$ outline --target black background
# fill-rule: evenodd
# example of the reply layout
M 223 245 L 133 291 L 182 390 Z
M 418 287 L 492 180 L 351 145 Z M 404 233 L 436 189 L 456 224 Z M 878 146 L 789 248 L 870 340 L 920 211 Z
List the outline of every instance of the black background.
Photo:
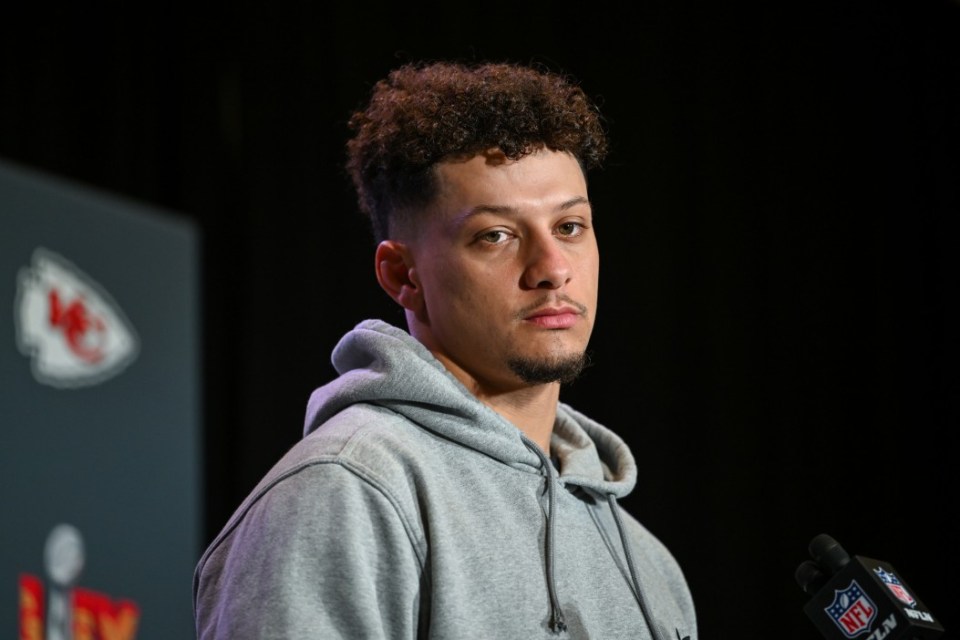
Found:
M 814 534 L 828 532 L 855 554 L 889 560 L 954 634 L 959 627 L 957 491 L 953 487 L 960 399 L 957 225 L 960 160 L 960 4 L 954 0 L 820 0 L 789 4 L 653 0 L 618 9 L 599 3 L 373 2 L 202 5 L 92 4 L 6 9 L 0 27 L 0 157 L 163 207 L 195 220 L 203 232 L 204 270 L 207 541 L 271 464 L 299 438 L 307 394 L 333 375 L 328 353 L 341 334 L 366 316 L 402 323 L 402 317 L 375 283 L 370 242 L 342 167 L 347 118 L 377 79 L 402 62 L 435 59 L 531 61 L 573 75 L 601 105 L 614 146 L 607 165 L 589 177 L 603 259 L 599 319 L 592 343 L 595 366 L 563 394 L 567 401 L 625 436 L 640 463 L 639 486 L 624 505 L 670 546 L 689 576 L 704 638 L 816 638 L 793 574 Z

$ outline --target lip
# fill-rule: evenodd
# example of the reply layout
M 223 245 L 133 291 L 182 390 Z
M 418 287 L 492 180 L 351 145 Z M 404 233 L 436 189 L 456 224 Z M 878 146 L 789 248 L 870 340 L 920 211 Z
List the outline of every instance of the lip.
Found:
M 581 310 L 568 306 L 562 306 L 562 307 L 538 309 L 524 318 L 524 320 L 545 329 L 564 329 L 569 328 L 578 322 L 583 314 Z

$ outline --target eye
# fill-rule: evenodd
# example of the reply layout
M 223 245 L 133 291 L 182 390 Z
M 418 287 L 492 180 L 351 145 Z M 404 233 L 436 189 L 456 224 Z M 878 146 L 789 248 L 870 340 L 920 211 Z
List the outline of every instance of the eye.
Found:
M 509 237 L 508 233 L 503 230 L 489 230 L 477 236 L 477 239 L 482 242 L 493 245 L 500 244 L 506 241 Z
M 560 224 L 557 228 L 558 235 L 568 237 L 576 237 L 582 234 L 586 227 L 582 222 L 571 221 Z

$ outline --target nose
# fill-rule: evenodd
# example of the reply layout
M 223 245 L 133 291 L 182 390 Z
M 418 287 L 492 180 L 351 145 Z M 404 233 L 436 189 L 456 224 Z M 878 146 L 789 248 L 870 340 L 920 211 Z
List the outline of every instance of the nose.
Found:
M 523 276 L 523 284 L 530 289 L 557 289 L 565 285 L 571 279 L 572 273 L 571 264 L 560 242 L 550 234 L 545 237 L 533 237 L 528 240 L 525 268 Z

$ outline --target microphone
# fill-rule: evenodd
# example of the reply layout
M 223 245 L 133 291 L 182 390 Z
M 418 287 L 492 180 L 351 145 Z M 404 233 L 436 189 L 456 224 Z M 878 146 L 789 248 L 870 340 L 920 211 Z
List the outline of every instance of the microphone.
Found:
M 932 640 L 940 637 L 945 630 L 889 563 L 859 556 L 850 556 L 830 535 L 820 534 L 813 538 L 808 549 L 811 559 L 799 564 L 794 576 L 803 591 L 812 597 L 803 609 L 824 638 L 830 640 Z

